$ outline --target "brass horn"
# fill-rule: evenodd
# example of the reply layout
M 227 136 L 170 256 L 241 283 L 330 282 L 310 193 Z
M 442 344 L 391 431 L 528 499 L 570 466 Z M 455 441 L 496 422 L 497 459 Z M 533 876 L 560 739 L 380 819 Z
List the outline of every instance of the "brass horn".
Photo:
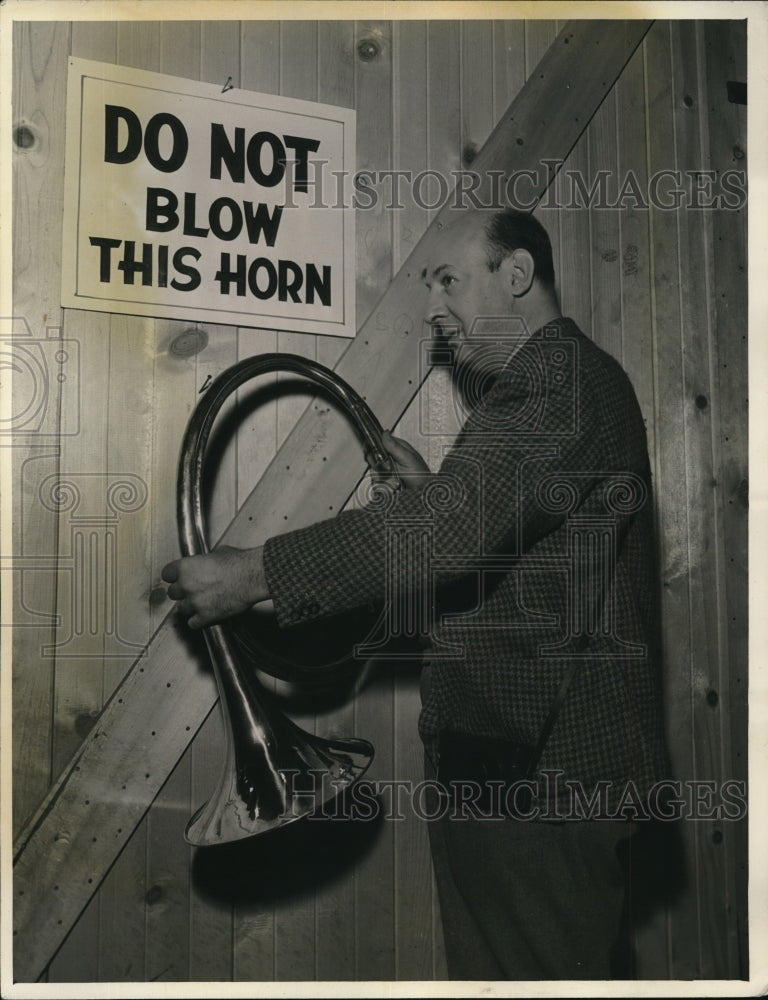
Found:
M 315 811 L 346 789 L 366 771 L 375 751 L 366 739 L 323 739 L 303 731 L 282 713 L 257 677 L 254 666 L 242 663 L 243 646 L 236 647 L 222 625 L 214 624 L 202 629 L 212 661 L 225 723 L 226 757 L 218 787 L 212 798 L 193 815 L 186 828 L 185 841 L 201 847 L 235 841 L 275 829 Z M 290 354 L 268 353 L 244 360 L 224 371 L 213 381 L 193 413 L 183 439 L 178 474 L 178 523 L 183 556 L 208 553 L 204 524 L 201 485 L 206 445 L 215 418 L 226 398 L 248 380 L 267 372 L 285 371 L 300 375 L 321 386 L 351 417 L 370 454 L 372 466 L 379 472 L 392 473 L 390 462 L 381 442 L 382 427 L 365 402 L 343 379 L 319 363 Z M 256 666 L 269 671 L 269 655 L 265 652 L 264 661 Z

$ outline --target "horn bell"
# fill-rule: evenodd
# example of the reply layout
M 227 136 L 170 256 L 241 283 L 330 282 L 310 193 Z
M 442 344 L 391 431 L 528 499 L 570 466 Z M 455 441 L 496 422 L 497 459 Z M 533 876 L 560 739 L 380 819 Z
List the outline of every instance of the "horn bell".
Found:
M 205 631 L 222 703 L 227 752 L 217 789 L 212 798 L 193 815 L 186 827 L 185 840 L 195 846 L 208 846 L 237 841 L 281 827 L 302 817 L 317 812 L 361 777 L 373 760 L 374 748 L 367 740 L 355 738 L 324 739 L 310 734 L 293 723 L 273 704 L 269 694 L 235 656 L 227 636 L 221 626 L 209 626 Z

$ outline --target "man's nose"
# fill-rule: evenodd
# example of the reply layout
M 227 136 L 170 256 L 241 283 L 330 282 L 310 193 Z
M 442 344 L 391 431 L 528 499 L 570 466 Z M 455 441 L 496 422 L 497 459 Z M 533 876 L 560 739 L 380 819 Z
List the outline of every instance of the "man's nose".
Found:
M 433 287 L 430 291 L 428 302 L 426 318 L 428 323 L 432 325 L 438 325 L 447 319 L 448 314 L 441 296 L 439 287 Z

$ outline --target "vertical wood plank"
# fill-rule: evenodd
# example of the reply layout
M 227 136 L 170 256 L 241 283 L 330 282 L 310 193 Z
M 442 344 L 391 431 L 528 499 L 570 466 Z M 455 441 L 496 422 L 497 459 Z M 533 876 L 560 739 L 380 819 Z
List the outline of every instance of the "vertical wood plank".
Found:
M 108 496 L 111 480 L 108 458 L 109 414 L 110 317 L 71 310 L 65 314 L 64 330 L 78 330 L 83 415 L 80 434 L 62 439 L 59 482 L 65 490 L 70 483 L 81 499 L 76 507 L 59 515 L 59 560 L 61 566 L 72 565 L 67 584 L 57 592 L 57 604 L 62 624 L 55 637 L 54 660 L 54 725 L 52 751 L 52 773 L 58 774 L 87 734 L 103 706 L 107 675 L 107 642 L 103 631 L 108 617 L 116 612 L 118 595 L 111 589 L 99 564 L 107 556 L 106 547 L 110 536 Z M 93 897 L 48 968 L 49 982 L 69 982 L 98 980 L 101 898 Z M 94 42 L 99 41 L 113 57 L 115 49 L 114 31 L 98 31 L 98 40 L 74 26 L 71 31 L 72 54 L 91 53 Z
M 338 879 L 329 881 L 316 889 L 315 929 L 316 949 L 315 974 L 318 981 L 350 981 L 355 979 L 354 948 L 356 918 L 354 868 L 350 865 Z M 344 107 L 355 107 L 355 46 L 354 22 L 348 21 L 320 21 L 318 27 L 317 99 L 321 102 Z M 334 710 L 317 716 L 316 729 L 320 736 L 352 735 L 355 727 L 353 698 L 347 698 Z M 341 338 L 317 337 L 316 356 L 319 362 L 333 368 L 345 345 Z
M 748 637 L 748 481 L 747 208 L 731 197 L 721 210 L 712 214 L 712 270 L 717 279 L 712 288 L 716 339 L 712 351 L 712 381 L 720 404 L 712 416 L 712 440 L 719 501 L 718 524 L 720 570 L 718 606 L 721 635 L 721 653 L 717 707 L 722 729 L 723 777 L 747 784 L 747 691 Z M 746 22 L 733 21 L 701 25 L 699 50 L 702 78 L 707 81 L 706 106 L 700 97 L 701 118 L 709 124 L 709 166 L 722 178 L 726 170 L 744 171 L 741 185 L 745 185 L 747 162 L 747 108 L 727 101 L 727 82 L 747 80 Z M 732 977 L 746 978 L 749 974 L 747 910 L 748 863 L 748 831 L 746 817 L 736 822 L 723 822 L 711 830 L 712 851 L 722 851 L 728 890 L 728 972 Z
M 146 880 L 146 853 L 147 847 L 146 822 L 141 822 L 102 884 L 98 897 L 100 904 L 98 980 L 102 982 L 144 982 L 146 978 L 146 959 L 145 912 L 147 887 Z
M 148 501 L 136 514 L 120 523 L 116 603 L 120 633 L 131 642 L 148 642 L 153 595 L 151 591 L 151 506 L 150 491 L 151 463 L 154 332 L 154 322 L 126 316 L 112 316 L 109 329 L 107 472 L 138 478 L 147 490 Z M 123 981 L 145 978 L 145 924 L 144 917 L 146 826 L 142 823 L 122 852 L 99 891 L 99 980 Z M 73 25 L 73 55 L 118 62 L 118 26 L 109 23 Z M 104 697 L 108 698 L 132 660 L 105 658 Z M 127 436 L 124 429 L 129 421 L 135 432 Z
M 140 358 L 146 359 L 145 339 L 132 321 L 119 317 L 96 316 L 67 312 L 67 326 L 89 336 L 81 339 L 82 377 L 85 421 L 78 451 L 69 450 L 62 479 L 67 479 L 67 468 L 81 483 L 90 484 L 103 496 L 89 496 L 88 486 L 83 491 L 88 513 L 103 511 L 107 520 L 95 526 L 105 543 L 112 536 L 113 579 L 88 566 L 92 591 L 103 596 L 105 617 L 99 628 L 115 627 L 100 640 L 100 655 L 93 646 L 82 652 L 82 661 L 72 660 L 73 650 L 64 645 L 58 674 L 72 676 L 56 692 L 63 708 L 76 711 L 71 739 L 65 716 L 61 721 L 62 733 L 57 743 L 61 763 L 68 759 L 74 746 L 87 732 L 105 700 L 147 638 L 146 565 L 149 532 L 147 504 L 127 516 L 119 516 L 113 535 L 106 523 L 112 513 L 107 500 L 112 485 L 121 481 L 127 490 L 146 491 L 146 436 L 141 432 L 150 418 L 148 403 L 141 389 L 147 382 Z M 119 859 L 105 887 L 90 903 L 50 966 L 50 980 L 79 981 L 120 976 L 143 976 L 143 912 L 136 933 L 123 934 L 127 926 L 135 931 L 132 888 L 141 885 L 144 864 L 137 873 L 129 860 Z M 72 55 L 116 61 L 116 29 L 113 24 L 73 24 L 72 29 Z M 138 433 L 128 440 L 122 434 L 127 415 L 131 413 Z M 115 932 L 123 946 L 115 948 Z M 120 955 L 119 963 L 113 965 L 109 959 Z M 71 681 L 78 686 L 73 698 Z M 131 371 L 122 370 L 127 359 Z M 106 972 L 101 964 L 106 955 Z
M 594 124 L 594 120 L 570 153 L 555 180 L 554 187 L 559 207 L 559 269 L 557 273 L 562 311 L 564 315 L 572 317 L 587 336 L 593 337 L 592 288 L 592 255 L 590 251 L 590 213 L 570 195 L 574 175 L 586 180 L 590 178 L 589 136 Z
M 64 195 L 64 144 L 66 88 L 61 85 L 66 78 L 70 43 L 70 25 L 66 22 L 38 22 L 14 23 L 15 76 L 14 80 L 15 122 L 23 131 L 14 146 L 18 169 L 13 225 L 14 308 L 21 308 L 34 332 L 45 326 L 61 327 L 64 318 L 60 307 L 61 261 L 61 222 L 59 217 Z M 52 231 L 45 228 L 49 221 L 52 225 L 59 219 Z
M 260 478 L 277 448 L 277 399 L 263 401 L 261 386 L 254 383 L 245 387 L 238 395 L 238 408 L 241 413 L 240 431 L 237 437 L 238 475 L 238 505 L 243 502 Z M 252 22 L 246 21 L 241 23 L 241 85 L 246 90 L 275 94 L 280 93 L 280 22 Z M 277 333 L 268 329 L 242 328 L 239 332 L 239 358 L 277 351 Z M 258 408 L 248 405 L 247 400 L 259 399 Z M 269 376 L 267 381 L 275 381 L 277 376 Z
M 426 826 L 406 804 L 402 820 L 394 821 L 395 959 L 393 977 L 399 980 L 431 980 L 434 963 L 432 873 Z M 426 141 L 429 112 L 426 72 L 427 26 L 423 21 L 393 25 L 393 164 L 395 170 L 410 170 L 412 178 L 427 167 Z M 418 678 L 420 663 L 391 661 L 387 668 L 394 674 L 393 765 L 395 778 L 413 789 L 423 778 L 423 754 L 417 728 L 420 705 Z M 403 184 L 403 201 L 393 199 L 392 204 L 403 204 L 403 208 L 392 208 L 395 266 L 407 256 L 427 226 L 427 213 L 413 202 L 412 186 Z M 407 440 L 428 459 L 430 440 L 421 432 L 419 400 L 415 400 L 398 423 L 395 432 Z M 437 380 L 430 379 L 431 389 L 432 393 Z
M 461 143 L 461 168 L 470 168 L 476 152 L 486 141 L 497 121 L 494 115 L 494 47 L 493 24 L 488 21 L 465 21 L 460 23 L 461 81 Z
M 657 476 L 656 441 L 656 393 L 653 330 L 649 212 L 631 198 L 626 198 L 619 213 L 620 233 L 620 281 L 622 333 L 621 356 L 636 393 L 646 426 L 649 454 L 653 470 L 655 511 L 663 502 Z M 640 46 L 616 85 L 617 140 L 617 186 L 622 184 L 625 177 L 635 175 L 640 190 L 646 191 L 648 183 L 647 158 L 647 119 L 644 48 Z M 635 924 L 625 945 L 629 953 L 618 956 L 629 968 L 636 967 L 640 978 L 664 980 L 669 976 L 667 905 L 663 901 L 639 926 Z
M 499 20 L 493 22 L 493 61 L 494 81 L 493 104 L 493 123 L 497 122 L 521 88 L 526 78 L 525 44 L 526 40 L 526 21 Z
M 190 980 L 190 887 L 192 864 L 192 850 L 184 841 L 184 830 L 190 815 L 190 746 L 155 800 L 147 818 L 146 891 L 146 980 L 153 982 L 184 982 Z
M 606 203 L 615 204 L 617 193 L 616 177 L 618 173 L 616 121 L 616 94 L 614 88 L 601 105 L 589 126 L 586 137 L 589 172 L 586 178 L 588 192 L 587 198 L 590 236 L 592 323 L 594 341 L 619 361 L 623 363 L 623 350 L 621 322 L 621 295 L 620 212 L 606 207 Z M 601 171 L 607 171 L 606 198 L 600 194 Z M 596 182 L 599 191 L 594 199 L 590 194 Z
M 654 419 L 655 391 L 652 340 L 652 317 L 650 276 L 649 213 L 629 197 L 624 202 L 619 213 L 620 233 L 620 273 L 622 333 L 621 357 L 632 382 L 645 420 L 649 452 L 652 462 L 655 454 L 655 439 L 656 423 Z M 619 184 L 627 176 L 634 174 L 641 190 L 647 190 L 648 174 L 646 162 L 647 150 L 647 121 L 644 49 L 642 45 L 629 62 L 616 85 L 617 177 Z
M 718 615 L 718 558 L 710 542 L 716 531 L 717 499 L 713 485 L 717 478 L 713 464 L 711 409 L 701 405 L 712 381 L 710 366 L 712 351 L 709 298 L 717 284 L 708 265 L 708 213 L 694 207 L 678 211 L 685 423 L 686 472 L 688 495 L 688 536 L 691 631 L 688 641 L 692 665 L 690 694 L 693 713 L 693 768 L 698 780 L 715 781 L 720 788 L 728 739 L 724 740 L 721 692 L 727 705 L 727 669 L 720 661 L 722 614 Z M 697 858 L 699 935 L 708 945 L 703 947 L 698 974 L 705 978 L 728 974 L 736 966 L 734 923 L 729 914 L 733 900 L 722 842 L 722 825 L 716 821 L 699 821 Z M 677 166 L 690 178 L 702 166 L 702 139 L 697 111 L 684 101 L 707 79 L 698 64 L 697 26 L 691 22 L 672 23 L 673 101 Z M 720 329 L 718 334 L 728 340 L 733 331 Z
M 189 901 L 190 979 L 196 981 L 227 981 L 232 978 L 233 958 L 233 903 L 225 898 L 213 896 L 194 878 L 194 866 Z M 205 483 L 208 539 L 213 545 L 237 512 L 237 444 L 236 395 L 225 402 L 218 417 L 209 443 Z M 229 78 L 234 88 L 240 87 L 240 24 L 234 21 L 204 21 L 201 26 L 200 79 L 223 85 Z M 221 711 L 218 706 L 208 717 L 198 733 L 191 748 L 191 791 L 193 810 L 210 797 L 217 786 L 226 749 Z M 238 360 L 238 332 L 235 326 L 204 324 L 199 327 L 207 337 L 207 347 L 195 357 L 197 399 L 203 391 L 203 387 Z
M 275 977 L 278 981 L 291 980 L 314 980 L 316 976 L 315 894 L 310 890 L 288 900 L 277 900 L 275 908 Z M 280 93 L 285 96 L 312 101 L 317 100 L 318 52 L 318 23 L 313 21 L 285 22 L 280 25 Z M 276 443 L 278 448 L 305 409 L 312 395 L 311 387 L 304 381 L 278 375 L 280 387 L 277 404 Z M 317 338 L 313 335 L 280 331 L 277 336 L 277 351 L 316 359 Z M 312 732 L 316 729 L 314 714 L 306 709 L 290 713 L 293 720 L 303 729 Z M 289 385 L 295 385 L 296 389 L 286 390 Z
M 384 822 L 380 826 L 370 852 L 358 863 L 355 882 L 355 978 L 359 980 L 390 980 L 394 978 L 395 941 L 394 884 L 394 844 L 392 824 Z M 357 120 L 357 169 L 384 170 L 392 167 L 392 24 L 361 21 L 355 24 L 354 55 Z M 392 271 L 392 215 L 382 198 L 374 208 L 356 214 L 357 268 L 356 288 L 358 328 L 374 306 L 390 279 Z M 354 705 L 354 732 L 374 743 L 376 755 L 368 775 L 371 780 L 387 780 L 394 777 L 393 736 L 394 684 L 391 671 L 377 663 L 365 671 L 369 680 L 359 692 Z
M 355 105 L 357 113 L 357 170 L 380 172 L 392 166 L 391 24 L 362 21 L 355 23 L 354 61 L 355 71 Z M 374 206 L 356 213 L 356 315 L 358 331 L 388 285 L 392 275 L 392 253 L 391 214 L 386 208 L 386 199 L 379 198 Z
M 154 349 L 154 321 L 116 314 L 109 321 L 106 418 L 105 469 L 110 489 L 117 485 L 138 498 L 130 505 L 138 509 L 119 515 L 115 531 L 114 639 L 108 624 L 105 630 L 103 685 L 103 701 L 108 699 L 138 653 L 150 641 L 151 609 L 156 597 L 151 588 L 151 550 L 152 518 L 150 488 L 153 423 L 153 393 L 152 376 Z M 132 433 L 126 434 L 126 426 L 130 426 Z
M 40 503 L 39 484 L 60 470 L 60 447 L 56 437 L 56 405 L 65 407 L 71 420 L 77 416 L 78 379 L 69 380 L 75 392 L 57 391 L 54 341 L 47 341 L 47 328 L 60 328 L 60 253 L 64 147 L 65 91 L 62 87 L 69 51 L 69 25 L 31 24 L 14 25 L 14 121 L 17 128 L 13 168 L 13 306 L 17 321 L 3 324 L 3 335 L 26 377 L 15 377 L 13 393 L 14 439 L 3 439 L 3 446 L 11 446 L 13 493 L 13 550 L 18 568 L 12 575 L 15 590 L 12 687 L 13 717 L 13 827 L 18 831 L 43 797 L 52 778 L 51 742 L 52 730 L 53 661 L 43 654 L 43 647 L 50 647 L 55 637 L 52 614 L 56 606 L 57 581 L 58 521 L 56 513 Z M 31 401 L 44 401 L 46 392 L 50 398 L 39 425 L 24 418 Z M 44 563 L 42 572 L 22 568 L 27 558 Z M 34 366 L 42 364 L 45 384 L 39 384 L 34 375 Z M 12 580 L 3 573 L 3 584 Z
M 190 953 L 190 872 L 191 850 L 184 844 L 183 831 L 192 812 L 191 789 L 191 751 L 186 752 L 154 802 L 147 819 L 147 978 L 152 981 L 185 980 L 189 977 Z M 151 563 L 153 586 L 161 586 L 160 573 L 165 563 L 178 556 L 178 539 L 176 519 L 176 473 L 180 443 L 197 396 L 197 357 L 206 350 L 209 338 L 200 327 L 176 321 L 156 321 L 155 342 L 151 491 L 153 503 L 152 557 Z M 201 54 L 201 24 L 192 22 L 138 23 L 127 26 L 133 57 L 143 67 L 182 77 L 199 78 Z M 169 606 L 166 602 L 153 605 L 153 615 L 164 618 Z
M 571 268 L 571 260 L 563 255 L 561 250 L 563 221 L 562 212 L 558 206 L 561 202 L 560 187 L 563 180 L 556 178 L 550 189 L 550 194 L 545 196 L 538 204 L 534 213 L 549 234 L 552 247 L 557 287 L 563 310 L 567 312 L 570 307 L 570 277 L 565 278 L 567 286 L 563 287 L 563 272 Z M 556 21 L 526 20 L 524 24 L 524 55 L 525 81 L 535 77 L 536 73 L 541 74 L 540 61 L 551 45 L 557 34 L 558 29 Z M 536 169 L 544 171 L 544 167 L 540 163 Z M 553 169 L 547 165 L 546 170 Z M 589 328 L 584 332 L 589 333 Z
M 652 206 L 649 210 L 651 233 L 651 267 L 653 347 L 657 391 L 655 424 L 664 431 L 656 436 L 655 479 L 659 495 L 660 573 L 662 584 L 662 618 L 665 661 L 671 668 L 666 676 L 665 694 L 669 717 L 679 737 L 671 748 L 675 773 L 678 778 L 691 778 L 694 772 L 692 739 L 693 733 L 691 660 L 688 644 L 691 629 L 688 534 L 688 504 L 685 441 L 685 389 L 683 365 L 677 213 Z M 670 168 L 670 141 L 674 133 L 672 93 L 669 83 L 672 74 L 670 22 L 656 22 L 646 38 L 646 78 L 648 113 L 648 174 Z M 670 905 L 670 975 L 674 978 L 695 978 L 701 962 L 695 864 L 698 848 L 698 824 L 686 823 L 680 827 L 684 840 L 688 891 Z
M 264 382 L 275 382 L 276 376 L 270 376 L 246 386 L 237 393 L 238 414 L 237 455 L 237 503 L 242 503 L 258 481 L 274 455 L 277 445 L 277 399 L 266 401 L 262 398 Z M 235 900 L 233 915 L 233 979 L 237 981 L 270 981 L 276 978 L 276 944 L 274 907 L 270 901 L 239 899 Z M 240 27 L 241 65 L 241 84 L 244 89 L 260 92 L 277 94 L 280 90 L 280 22 L 243 21 Z M 238 353 L 240 359 L 277 350 L 277 334 L 273 330 L 241 328 L 238 332 Z

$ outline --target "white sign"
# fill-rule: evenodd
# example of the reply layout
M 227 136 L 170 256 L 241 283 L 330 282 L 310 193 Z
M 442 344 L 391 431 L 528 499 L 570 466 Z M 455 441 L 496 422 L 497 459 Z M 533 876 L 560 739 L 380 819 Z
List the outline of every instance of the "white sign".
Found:
M 354 218 L 347 187 L 354 175 L 355 115 L 354 110 L 242 91 L 72 57 L 69 65 L 62 304 L 66 307 L 354 337 Z

